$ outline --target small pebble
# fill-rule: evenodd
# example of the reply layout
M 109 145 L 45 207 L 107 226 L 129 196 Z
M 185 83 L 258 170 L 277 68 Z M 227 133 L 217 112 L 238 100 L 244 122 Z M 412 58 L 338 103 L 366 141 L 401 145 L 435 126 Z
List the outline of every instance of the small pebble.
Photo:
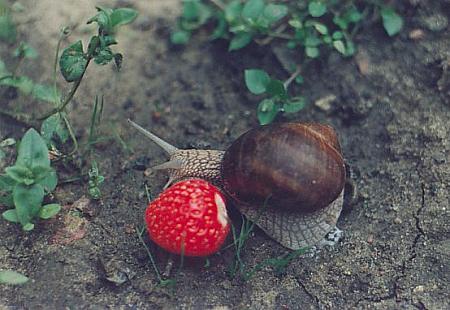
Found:
M 314 102 L 314 105 L 324 112 L 328 112 L 330 111 L 332 107 L 332 103 L 336 100 L 337 97 L 333 94 L 331 94 L 321 98 Z
M 402 222 L 402 220 L 398 217 L 397 216 L 394 220 L 394 223 L 397 224 L 401 224 Z
M 425 34 L 423 30 L 421 29 L 415 29 L 411 31 L 410 30 L 409 37 L 412 40 L 420 40 L 424 38 L 425 36 Z
M 374 236 L 372 234 L 368 236 L 367 241 L 368 244 L 372 244 L 374 240 Z
M 149 177 L 153 172 L 154 171 L 150 168 L 148 168 L 144 170 L 144 176 Z
M 420 286 L 416 286 L 413 290 L 413 293 L 420 293 L 424 292 L 425 288 L 423 285 L 418 285 Z

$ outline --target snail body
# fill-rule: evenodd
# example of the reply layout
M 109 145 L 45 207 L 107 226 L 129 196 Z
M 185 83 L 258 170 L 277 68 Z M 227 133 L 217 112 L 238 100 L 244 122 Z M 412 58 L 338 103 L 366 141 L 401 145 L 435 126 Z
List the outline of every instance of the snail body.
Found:
M 296 249 L 317 244 L 335 225 L 342 209 L 345 178 L 345 166 L 336 133 L 330 126 L 312 123 L 286 123 L 261 126 L 250 130 L 236 139 L 226 151 L 214 150 L 181 150 L 171 145 L 134 123 L 128 121 L 136 128 L 162 147 L 170 156 L 170 160 L 152 169 L 169 169 L 169 180 L 166 187 L 175 181 L 186 178 L 202 178 L 218 186 L 234 201 L 237 208 L 271 237 L 283 245 L 291 249 Z

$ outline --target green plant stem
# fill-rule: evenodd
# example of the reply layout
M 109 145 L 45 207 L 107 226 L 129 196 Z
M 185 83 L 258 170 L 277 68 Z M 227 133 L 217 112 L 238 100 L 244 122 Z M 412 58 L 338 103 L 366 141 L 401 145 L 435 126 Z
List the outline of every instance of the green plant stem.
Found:
M 297 66 L 297 68 L 295 72 L 283 83 L 285 89 L 287 89 L 290 85 L 295 79 L 297 76 L 301 74 L 301 67 L 299 66 Z
M 72 140 L 74 144 L 74 148 L 73 149 L 68 155 L 70 156 L 76 153 L 78 149 L 78 142 L 75 135 L 73 131 L 73 129 L 67 116 L 63 113 L 61 113 L 61 115 L 66 125 L 66 127 Z
M 37 120 L 41 121 L 44 120 L 54 114 L 62 112 L 68 104 L 69 104 L 77 90 L 81 82 L 89 64 L 93 57 L 89 57 L 86 64 L 85 68 L 82 74 L 79 79 L 76 80 L 70 92 L 64 99 L 63 103 L 58 107 L 52 110 L 37 118 Z
M 59 38 L 57 44 L 54 62 L 53 67 L 53 85 L 54 97 L 57 98 L 57 89 L 56 78 L 57 68 L 59 56 L 60 47 L 63 39 L 68 36 L 67 29 L 66 27 L 61 30 Z M 56 104 L 59 105 L 61 100 L 59 97 L 58 100 Z
M 151 253 L 150 249 L 148 247 L 142 237 L 142 235 L 145 230 L 145 228 L 143 228 L 140 232 L 139 230 L 136 226 L 135 228 L 136 232 L 141 243 L 143 244 L 146 251 L 150 259 L 155 272 L 160 283 L 163 283 L 163 280 L 157 267 L 152 254 Z

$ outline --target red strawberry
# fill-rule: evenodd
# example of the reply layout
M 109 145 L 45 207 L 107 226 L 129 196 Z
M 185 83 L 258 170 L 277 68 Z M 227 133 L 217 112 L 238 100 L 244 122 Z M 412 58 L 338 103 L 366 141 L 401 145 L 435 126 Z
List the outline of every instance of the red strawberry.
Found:
M 206 256 L 217 252 L 225 240 L 230 228 L 229 220 L 225 206 L 225 201 L 224 197 L 216 187 L 205 181 L 200 179 L 188 179 L 177 183 L 173 185 L 160 194 L 157 199 L 150 203 L 146 211 L 145 216 L 148 231 L 151 239 L 160 246 L 170 252 L 187 256 Z

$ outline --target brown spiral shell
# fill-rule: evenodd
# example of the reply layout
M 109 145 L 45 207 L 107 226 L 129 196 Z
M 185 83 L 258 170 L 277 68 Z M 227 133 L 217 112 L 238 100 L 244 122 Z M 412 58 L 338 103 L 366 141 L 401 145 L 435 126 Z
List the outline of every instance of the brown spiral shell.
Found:
M 333 128 L 329 126 L 315 123 L 282 123 L 263 126 L 250 130 L 241 136 L 226 150 L 221 166 L 221 176 L 225 191 L 238 202 L 253 205 L 258 205 L 262 206 L 266 203 L 279 207 L 306 213 L 316 211 L 327 206 L 338 197 L 344 187 L 345 179 L 345 167 L 337 136 Z

